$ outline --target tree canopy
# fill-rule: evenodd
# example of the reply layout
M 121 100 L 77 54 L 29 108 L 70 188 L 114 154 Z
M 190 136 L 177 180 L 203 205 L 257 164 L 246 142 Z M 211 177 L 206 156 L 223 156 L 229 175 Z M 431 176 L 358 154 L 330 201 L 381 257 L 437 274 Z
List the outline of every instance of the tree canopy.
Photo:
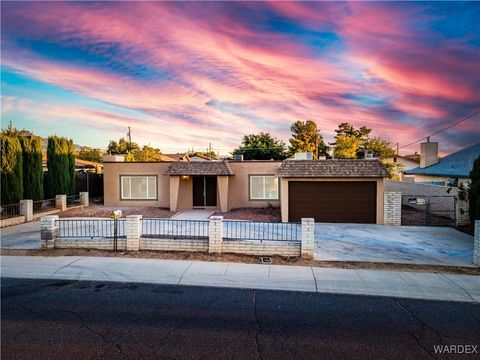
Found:
M 260 132 L 262 133 L 245 135 L 242 140 L 242 144 L 231 153 L 235 155 L 239 154 L 243 155 L 245 160 L 282 160 L 287 158 L 287 148 L 284 142 L 272 136 L 266 132 Z
M 127 154 L 133 151 L 133 150 L 137 150 L 139 149 L 139 145 L 137 143 L 128 141 L 124 138 L 120 138 L 118 142 L 114 140 L 111 140 L 107 148 L 107 152 L 110 154 Z
M 320 133 L 315 122 L 308 120 L 306 121 L 296 121 L 290 128 L 292 136 L 289 140 L 290 144 L 289 151 L 290 156 L 292 156 L 297 152 L 310 152 L 314 154 L 314 158 L 318 160 L 318 156 L 327 156 L 328 146 L 324 142 L 323 137 Z
M 103 161 L 102 158 L 104 153 L 102 150 L 98 149 L 91 148 L 89 147 L 83 146 L 77 154 L 77 158 L 83 160 L 95 162 L 100 163 Z
M 341 134 L 336 137 L 336 142 L 333 150 L 333 154 L 335 158 L 346 159 L 357 159 L 357 152 L 360 141 L 357 137 L 350 135 Z

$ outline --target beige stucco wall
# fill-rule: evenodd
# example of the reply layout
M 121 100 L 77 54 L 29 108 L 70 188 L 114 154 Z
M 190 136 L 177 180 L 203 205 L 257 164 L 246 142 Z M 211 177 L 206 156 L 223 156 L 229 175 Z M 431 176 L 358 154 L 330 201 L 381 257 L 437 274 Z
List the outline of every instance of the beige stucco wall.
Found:
M 178 209 L 191 209 L 193 206 L 193 181 L 191 176 L 180 176 L 179 186 L 178 201 Z
M 168 176 L 163 175 L 171 162 L 133 163 L 135 162 L 106 162 L 104 165 L 104 202 L 105 206 L 152 206 L 165 208 L 169 208 L 170 204 L 169 185 L 170 180 Z M 120 175 L 157 175 L 157 200 L 120 200 Z
M 451 178 L 451 177 L 425 175 L 415 174 L 414 177 L 414 182 L 418 183 L 435 182 L 441 181 L 445 182 L 445 186 Z M 469 183 L 471 179 L 467 178 L 459 178 L 459 184 L 464 183 Z
M 332 181 L 336 182 L 353 181 L 373 181 L 377 182 L 377 191 L 376 195 L 377 199 L 376 218 L 376 224 L 384 224 L 384 182 L 383 178 L 315 178 L 281 178 L 281 200 L 282 198 L 281 206 L 282 222 L 288 222 L 288 182 L 293 181 L 314 181 L 319 182 Z
M 234 175 L 229 177 L 228 192 L 228 209 L 242 208 L 246 208 L 250 207 L 254 208 L 265 207 L 270 203 L 274 207 L 280 207 L 280 200 L 249 200 L 249 175 L 275 175 L 281 164 L 281 161 L 240 161 L 238 162 L 230 162 L 229 165 Z

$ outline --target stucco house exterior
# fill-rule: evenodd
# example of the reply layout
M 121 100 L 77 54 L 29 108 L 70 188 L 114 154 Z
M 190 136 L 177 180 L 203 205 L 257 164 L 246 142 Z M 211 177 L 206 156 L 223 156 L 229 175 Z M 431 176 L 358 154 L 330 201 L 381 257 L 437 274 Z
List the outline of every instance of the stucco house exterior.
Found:
M 252 161 L 198 161 L 124 162 L 122 156 L 104 156 L 104 205 L 109 206 L 146 206 L 168 208 L 173 211 L 181 209 L 202 208 L 214 208 L 224 212 L 237 208 L 259 208 L 268 206 L 281 207 L 282 221 L 298 221 L 303 217 L 313 217 L 318 222 L 342 222 L 383 224 L 383 182 L 388 173 L 378 160 L 316 160 Z
M 405 176 L 413 176 L 416 183 L 444 186 L 457 186 L 463 183 L 469 183 L 469 174 L 473 166 L 474 160 L 480 156 L 480 143 L 475 144 L 458 151 L 442 158 L 438 157 L 438 142 L 427 142 L 421 144 L 421 157 L 420 166 L 409 170 L 404 171 Z
M 402 155 L 396 154 L 389 157 L 382 158 L 385 162 L 389 162 L 401 164 L 403 167 L 398 174 L 400 181 L 414 182 L 414 175 L 408 175 L 404 174 L 404 170 L 410 170 L 418 167 L 420 163 L 420 156 L 416 156 L 416 154 L 412 155 Z

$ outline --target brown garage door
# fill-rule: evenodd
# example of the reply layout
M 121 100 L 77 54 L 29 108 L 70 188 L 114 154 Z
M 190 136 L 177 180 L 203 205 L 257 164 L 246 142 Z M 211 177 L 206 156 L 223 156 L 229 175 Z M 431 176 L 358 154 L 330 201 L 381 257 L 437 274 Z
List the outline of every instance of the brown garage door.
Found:
M 301 218 L 314 218 L 316 222 L 353 223 L 376 223 L 376 182 L 303 182 L 289 181 L 289 221 L 301 222 Z

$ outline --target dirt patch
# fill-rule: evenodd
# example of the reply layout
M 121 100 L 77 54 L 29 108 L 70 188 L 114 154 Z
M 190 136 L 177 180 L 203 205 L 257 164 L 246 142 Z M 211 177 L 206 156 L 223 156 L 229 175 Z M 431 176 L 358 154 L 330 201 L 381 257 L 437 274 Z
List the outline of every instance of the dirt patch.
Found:
M 166 218 L 173 216 L 176 213 L 165 208 L 149 207 L 130 207 L 126 206 L 116 207 L 108 207 L 101 205 L 93 205 L 86 208 L 80 208 L 70 209 L 65 211 L 58 214 L 60 218 L 77 217 L 109 217 L 112 211 L 117 210 L 122 210 L 122 216 L 133 215 L 142 215 L 143 217 Z
M 16 250 L 11 249 L 1 249 L 0 254 L 3 256 L 82 256 L 107 257 L 157 259 L 193 260 L 211 262 L 231 262 L 238 263 L 257 264 L 261 263 L 260 256 L 256 256 L 232 254 L 211 254 L 200 252 L 172 252 L 150 251 L 122 251 L 116 252 L 105 250 L 69 249 Z M 451 266 L 422 265 L 361 262 L 321 261 L 303 259 L 295 257 L 291 257 L 271 256 L 273 265 L 283 265 L 310 266 L 328 268 L 357 269 L 371 269 L 376 270 L 399 271 L 425 272 L 434 273 L 447 273 L 471 275 L 480 275 L 480 268 L 475 268 Z
M 242 208 L 234 209 L 228 212 L 215 212 L 214 215 L 217 216 L 222 216 L 226 219 L 239 220 L 260 221 L 271 222 L 281 222 L 281 212 L 279 208 L 269 207 L 264 208 Z

